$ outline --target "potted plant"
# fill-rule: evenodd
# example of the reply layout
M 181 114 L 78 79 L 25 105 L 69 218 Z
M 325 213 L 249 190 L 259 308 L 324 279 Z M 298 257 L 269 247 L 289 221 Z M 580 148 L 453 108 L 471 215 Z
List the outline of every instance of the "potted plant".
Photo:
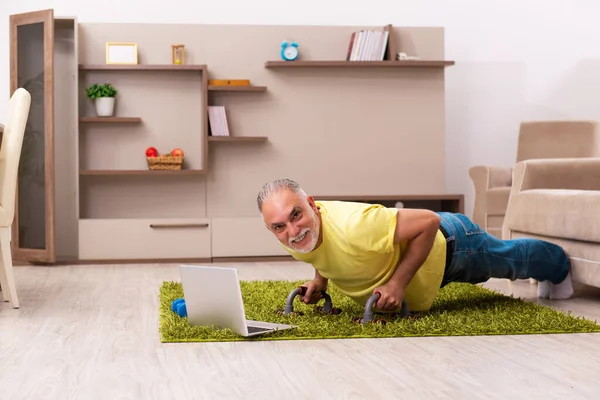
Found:
M 118 92 L 110 83 L 100 84 L 94 83 L 86 89 L 87 95 L 88 98 L 95 101 L 96 112 L 97 116 L 105 117 L 112 116 L 114 112 L 115 97 Z

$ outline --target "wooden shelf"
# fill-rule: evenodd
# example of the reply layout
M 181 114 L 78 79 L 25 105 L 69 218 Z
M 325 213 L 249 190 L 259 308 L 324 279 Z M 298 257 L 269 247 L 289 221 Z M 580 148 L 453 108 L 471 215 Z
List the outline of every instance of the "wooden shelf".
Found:
M 266 86 L 230 86 L 222 85 L 224 86 L 216 85 L 209 85 L 208 88 L 209 91 L 230 92 L 266 92 L 267 88 Z
M 436 68 L 441 68 L 454 65 L 454 61 L 417 60 L 411 61 L 400 60 L 396 61 L 288 61 L 269 61 L 265 62 L 265 68 L 342 68 L 346 67 L 351 68 Z
M 148 71 L 205 71 L 208 67 L 202 64 L 196 65 L 183 65 L 161 64 L 152 64 L 148 65 L 140 64 L 129 65 L 111 64 L 100 64 L 96 65 L 88 64 L 79 64 L 79 70 L 98 71 L 123 70 Z
M 464 194 L 447 194 L 425 194 L 421 195 L 411 194 L 385 195 L 341 195 L 337 196 L 331 195 L 313 195 L 314 198 L 318 200 L 341 201 L 399 201 L 406 200 L 404 201 L 421 200 L 464 200 Z
M 397 202 L 402 202 L 406 208 L 427 208 L 433 210 L 455 212 L 460 213 L 464 213 L 464 194 L 443 193 L 439 194 L 424 194 L 420 195 L 416 194 L 380 195 L 324 195 L 312 194 L 316 200 L 345 201 L 360 202 L 385 205 L 383 206 L 394 208 Z
M 110 123 L 141 123 L 141 117 L 81 117 L 79 122 L 89 122 Z
M 182 169 L 184 170 L 80 170 L 80 175 L 93 176 L 139 176 L 162 175 L 205 175 L 207 171 L 201 170 L 188 170 Z
M 244 136 L 237 137 L 233 136 L 209 136 L 208 139 L 209 142 L 265 142 L 269 139 L 266 137 Z

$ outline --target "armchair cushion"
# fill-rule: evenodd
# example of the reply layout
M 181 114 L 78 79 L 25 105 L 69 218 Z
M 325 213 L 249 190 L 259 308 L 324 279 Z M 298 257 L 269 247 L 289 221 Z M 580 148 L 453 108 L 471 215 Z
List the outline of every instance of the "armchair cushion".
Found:
M 600 243 L 600 191 L 565 189 L 532 189 L 519 192 L 511 202 L 511 210 L 506 217 L 506 222 L 511 230 L 550 237 Z

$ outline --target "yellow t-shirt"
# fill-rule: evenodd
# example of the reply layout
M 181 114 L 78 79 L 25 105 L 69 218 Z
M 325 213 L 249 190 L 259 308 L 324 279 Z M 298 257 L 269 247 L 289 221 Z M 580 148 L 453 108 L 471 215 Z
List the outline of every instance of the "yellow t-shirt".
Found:
M 304 254 L 282 245 L 295 259 L 309 263 L 324 277 L 329 279 L 342 293 L 364 306 L 376 287 L 385 284 L 394 273 L 397 265 L 407 248 L 407 243 L 394 244 L 394 237 L 397 221 L 397 209 L 371 204 L 335 201 L 315 201 L 322 219 L 322 244 L 311 252 Z M 431 252 L 425 262 L 418 270 L 405 290 L 405 299 L 410 310 L 415 311 L 423 311 L 430 308 L 440 287 L 445 269 L 446 243 L 444 235 L 438 230 Z

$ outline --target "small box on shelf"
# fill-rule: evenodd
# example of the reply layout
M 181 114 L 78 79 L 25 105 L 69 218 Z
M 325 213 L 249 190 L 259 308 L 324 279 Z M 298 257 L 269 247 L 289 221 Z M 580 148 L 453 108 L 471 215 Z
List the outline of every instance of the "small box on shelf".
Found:
M 212 86 L 233 86 L 237 87 L 244 86 L 250 86 L 250 80 L 248 79 L 208 79 L 208 84 Z

